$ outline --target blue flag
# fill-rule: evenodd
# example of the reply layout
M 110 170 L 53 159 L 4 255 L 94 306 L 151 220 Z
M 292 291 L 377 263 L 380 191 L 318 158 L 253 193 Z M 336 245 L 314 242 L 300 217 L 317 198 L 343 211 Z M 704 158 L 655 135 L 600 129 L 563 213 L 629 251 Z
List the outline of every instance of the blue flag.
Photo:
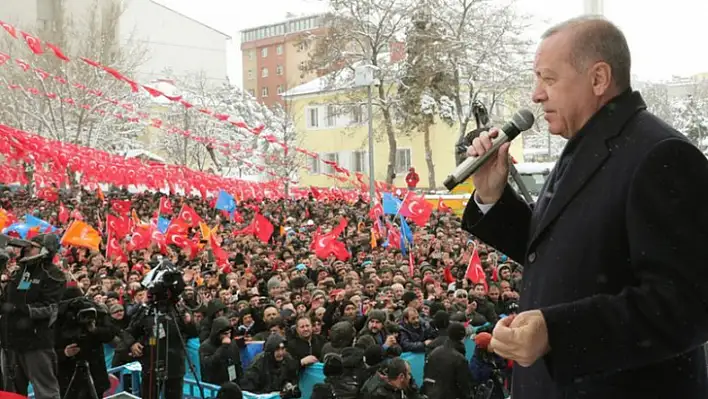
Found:
M 393 196 L 391 193 L 383 193 L 382 198 L 382 205 L 384 214 L 393 214 L 393 215 L 397 214 L 401 205 L 401 201 Z
M 172 220 L 164 218 L 160 216 L 157 221 L 157 229 L 163 234 L 165 234 Z
M 225 211 L 231 213 L 235 212 L 236 206 L 236 202 L 233 196 L 223 190 L 220 190 L 215 206 L 216 209 Z
M 30 214 L 25 214 L 25 224 L 31 228 L 34 227 L 39 227 L 40 232 L 44 233 L 48 230 L 52 232 L 58 231 L 58 228 L 53 226 L 48 222 L 40 219 Z

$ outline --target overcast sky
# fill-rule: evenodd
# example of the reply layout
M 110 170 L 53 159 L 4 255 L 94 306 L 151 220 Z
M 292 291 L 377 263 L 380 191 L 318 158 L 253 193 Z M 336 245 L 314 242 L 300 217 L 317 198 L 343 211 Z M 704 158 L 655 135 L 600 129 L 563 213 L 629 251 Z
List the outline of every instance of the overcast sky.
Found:
M 708 12 L 708 1 L 690 0 L 680 0 L 648 2 L 644 0 L 604 0 L 605 15 L 625 31 L 633 58 L 633 73 L 642 79 L 659 80 L 670 79 L 672 75 L 687 76 L 708 71 L 708 52 L 704 51 L 704 41 L 706 16 Z M 326 10 L 325 0 L 260 0 L 253 2 L 226 0 L 156 0 L 164 4 L 227 33 L 232 34 L 234 43 L 229 52 L 229 72 L 235 84 L 240 85 L 241 80 L 240 43 L 240 30 L 260 25 L 277 22 L 284 19 L 287 12 L 298 14 L 312 13 Z M 539 23 L 533 28 L 535 37 L 552 23 L 581 14 L 583 10 L 583 0 L 517 0 L 522 10 L 534 14 L 538 19 L 548 23 Z

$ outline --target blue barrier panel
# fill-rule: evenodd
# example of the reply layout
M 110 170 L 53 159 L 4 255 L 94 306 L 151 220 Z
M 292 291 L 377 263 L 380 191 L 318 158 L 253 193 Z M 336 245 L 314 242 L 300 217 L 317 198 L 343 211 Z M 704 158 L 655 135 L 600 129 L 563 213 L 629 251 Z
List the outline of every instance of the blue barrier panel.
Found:
M 199 356 L 198 350 L 199 346 L 199 339 L 190 339 L 187 343 L 187 355 L 195 367 L 196 376 L 192 375 L 188 366 L 186 370 L 184 392 L 186 399 L 201 397 L 196 381 L 201 380 Z M 140 364 L 136 362 L 115 368 L 110 368 L 114 354 L 113 348 L 106 345 L 104 349 L 106 354 L 106 361 L 108 372 L 120 377 L 120 384 L 117 392 L 123 392 L 123 375 L 132 375 L 133 394 L 139 394 L 138 387 L 140 383 Z M 302 370 L 299 383 L 304 399 L 310 399 L 314 385 L 324 381 L 323 368 L 323 363 L 316 363 Z M 410 353 L 406 352 L 400 356 L 410 363 L 412 376 L 418 385 L 422 385 L 424 372 L 425 358 L 424 353 Z M 252 362 L 253 358 L 263 350 L 263 342 L 252 342 L 241 350 L 241 359 L 245 369 Z M 263 394 L 255 394 L 244 392 L 244 397 L 250 399 L 279 399 L 279 393 Z M 468 360 L 474 355 L 475 344 L 472 339 L 466 338 L 464 342 L 466 350 L 466 356 Z M 218 391 L 219 387 L 211 384 L 202 383 L 207 398 L 215 396 Z M 30 397 L 34 397 L 31 384 L 29 388 Z
M 107 369 L 111 369 L 112 368 L 112 364 L 115 353 L 115 351 L 112 345 L 104 344 L 104 351 L 106 367 Z

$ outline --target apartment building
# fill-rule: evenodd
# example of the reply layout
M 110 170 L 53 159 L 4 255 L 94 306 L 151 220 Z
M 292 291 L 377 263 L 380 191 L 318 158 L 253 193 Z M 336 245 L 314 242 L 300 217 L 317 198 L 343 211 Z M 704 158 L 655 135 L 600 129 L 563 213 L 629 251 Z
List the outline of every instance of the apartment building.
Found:
M 290 18 L 275 24 L 256 27 L 241 31 L 241 44 L 243 68 L 243 89 L 267 106 L 278 104 L 285 105 L 281 94 L 294 87 L 307 82 L 317 77 L 314 73 L 303 72 L 302 66 L 308 59 L 308 46 L 302 39 L 310 34 L 316 36 L 324 33 L 324 14 Z

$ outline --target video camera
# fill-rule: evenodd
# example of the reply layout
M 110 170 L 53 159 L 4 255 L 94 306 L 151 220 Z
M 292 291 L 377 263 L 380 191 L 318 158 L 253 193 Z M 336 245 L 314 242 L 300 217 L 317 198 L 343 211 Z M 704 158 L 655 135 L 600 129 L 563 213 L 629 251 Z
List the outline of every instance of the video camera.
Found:
M 89 299 L 85 297 L 76 297 L 68 302 L 62 313 L 63 324 L 62 335 L 67 339 L 76 342 L 79 346 L 88 339 L 89 335 L 95 331 L 98 318 L 98 311 L 95 304 Z
M 176 305 L 186 286 L 184 281 L 182 272 L 172 263 L 161 256 L 156 256 L 151 262 L 152 270 L 146 275 L 141 284 L 148 289 L 148 299 L 151 303 L 155 303 L 163 305 Z

